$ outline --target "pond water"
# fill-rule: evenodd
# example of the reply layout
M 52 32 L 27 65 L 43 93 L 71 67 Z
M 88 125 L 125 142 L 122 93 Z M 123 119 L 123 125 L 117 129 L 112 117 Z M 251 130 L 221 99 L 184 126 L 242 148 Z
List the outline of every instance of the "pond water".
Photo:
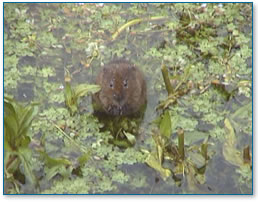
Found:
M 252 4 L 248 3 L 201 4 L 197 3 L 73 3 L 4 3 L 4 94 L 23 104 L 37 102 L 39 110 L 28 133 L 31 141 L 29 145 L 31 173 L 35 176 L 37 186 L 32 183 L 23 163 L 10 177 L 9 171 L 5 173 L 5 194 L 169 194 L 252 194 L 252 161 L 243 156 L 244 148 L 249 147 L 248 154 L 252 152 Z M 120 58 L 131 61 L 144 73 L 147 85 L 147 106 L 136 136 L 136 142 L 133 147 L 122 148 L 110 143 L 113 136 L 108 129 L 103 130 L 103 123 L 94 115 L 90 93 L 78 100 L 78 111 L 72 117 L 65 103 L 65 69 L 70 72 L 72 89 L 81 84 L 94 84 L 97 73 L 110 61 Z M 161 69 L 163 63 L 167 67 L 176 96 L 169 99 Z M 185 159 L 178 160 L 173 148 L 178 152 L 178 129 L 184 129 Z M 169 137 L 162 137 L 162 131 L 166 131 L 169 124 Z M 208 146 L 206 153 L 202 153 L 203 146 Z M 135 123 L 129 118 L 127 123 Z

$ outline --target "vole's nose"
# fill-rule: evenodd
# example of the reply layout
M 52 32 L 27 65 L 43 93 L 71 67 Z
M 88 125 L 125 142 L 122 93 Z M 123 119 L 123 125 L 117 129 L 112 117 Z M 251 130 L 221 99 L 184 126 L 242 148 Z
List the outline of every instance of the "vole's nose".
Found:
M 113 98 L 119 103 L 121 103 L 123 99 L 123 95 L 121 94 L 113 94 Z

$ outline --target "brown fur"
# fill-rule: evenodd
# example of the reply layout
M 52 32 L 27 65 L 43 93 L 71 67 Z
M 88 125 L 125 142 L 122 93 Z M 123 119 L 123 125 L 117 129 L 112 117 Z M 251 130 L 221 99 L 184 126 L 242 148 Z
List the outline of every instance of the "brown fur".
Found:
M 94 95 L 93 99 L 99 105 L 100 105 L 104 112 L 110 115 L 120 116 L 133 114 L 138 111 L 145 104 L 146 100 L 146 84 L 142 72 L 134 65 L 127 61 L 123 60 L 117 60 L 119 61 L 114 61 L 104 66 L 104 67 L 99 73 L 96 79 L 96 84 L 101 85 L 101 91 Z

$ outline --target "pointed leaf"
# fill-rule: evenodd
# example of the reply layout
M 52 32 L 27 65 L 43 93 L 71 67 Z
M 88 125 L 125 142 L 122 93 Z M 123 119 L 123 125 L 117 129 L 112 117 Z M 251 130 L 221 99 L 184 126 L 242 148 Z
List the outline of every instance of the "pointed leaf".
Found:
M 169 111 L 166 110 L 161 120 L 160 127 L 160 131 L 161 135 L 166 136 L 164 137 L 170 138 L 172 130 L 171 132 L 171 120 L 170 116 Z
M 14 146 L 15 145 L 15 141 L 18 136 L 18 124 L 16 120 L 13 116 L 7 116 L 5 117 L 4 118 L 4 124 L 5 136 L 6 142 L 7 140 L 10 145 L 10 146 Z
M 241 152 L 236 149 L 236 138 L 235 134 L 234 129 L 231 124 L 228 118 L 226 118 L 224 122 L 225 126 L 225 132 L 226 130 L 225 137 L 225 141 L 223 147 L 223 155 L 226 160 L 230 163 L 237 166 L 241 166 L 243 165 L 243 161 L 240 154 Z
M 154 153 L 150 153 L 146 160 L 145 161 L 148 165 L 160 173 L 162 178 L 164 179 L 162 180 L 166 180 L 169 176 L 170 177 L 172 173 L 171 172 L 170 170 L 162 167 L 162 165 L 161 165 L 159 160 L 155 158 L 156 154 Z
M 21 118 L 19 126 L 20 126 L 19 133 L 19 135 L 26 135 L 27 132 L 31 125 L 32 121 L 38 112 L 38 107 L 34 107 L 30 106 L 24 109 L 24 113 L 22 117 Z
M 123 131 L 125 132 L 123 132 L 129 142 L 133 145 L 136 143 L 136 139 L 135 136 L 130 133 Z
M 80 97 L 84 96 L 89 93 L 95 93 L 99 91 L 101 89 L 99 85 L 87 84 L 81 84 L 77 86 L 76 87 L 74 91 L 75 91 L 75 97 Z
M 58 166 L 54 166 L 50 168 L 45 168 L 46 176 L 46 180 L 49 181 L 55 176 L 59 173 L 61 167 L 65 167 L 62 165 L 60 166 L 59 164 Z
M 42 151 L 40 151 L 41 156 L 44 158 L 46 165 L 46 166 L 50 168 L 56 166 L 64 165 L 65 166 L 73 164 L 68 160 L 64 158 L 53 158 L 49 156 L 46 152 Z
M 30 163 L 31 161 L 31 150 L 27 148 L 21 148 L 19 149 L 19 153 L 18 155 L 24 168 L 24 174 L 26 178 L 33 186 L 37 186 L 38 182 L 35 175 L 34 174 L 32 170 L 32 167 Z
M 72 102 L 74 94 L 74 93 L 71 87 L 71 86 L 70 82 L 66 82 L 65 85 L 64 93 L 66 105 L 69 107 L 73 104 L 73 100 Z
M 15 117 L 16 115 L 15 109 L 13 105 L 12 104 L 8 102 L 4 102 L 4 110 L 5 116 L 11 116 Z

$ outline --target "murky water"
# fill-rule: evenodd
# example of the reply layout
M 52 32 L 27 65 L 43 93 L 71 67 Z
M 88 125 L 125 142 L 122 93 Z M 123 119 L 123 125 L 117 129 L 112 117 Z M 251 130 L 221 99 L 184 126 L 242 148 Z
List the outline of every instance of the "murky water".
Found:
M 39 115 L 33 123 L 30 136 L 34 142 L 40 142 L 42 137 L 46 138 L 46 152 L 53 157 L 65 157 L 73 164 L 58 171 L 38 163 L 38 167 L 34 167 L 42 190 L 32 190 L 26 183 L 19 186 L 22 193 L 77 193 L 86 194 L 91 193 L 126 194 L 250 194 L 252 190 L 252 171 L 234 164 L 223 153 L 228 138 L 224 121 L 228 117 L 234 130 L 235 146 L 231 152 L 239 151 L 241 158 L 243 148 L 248 145 L 252 148 L 252 37 L 251 4 L 101 4 L 54 4 L 50 3 L 40 4 L 6 4 L 4 8 L 5 49 L 4 84 L 5 95 L 13 96 L 17 100 L 24 103 L 33 101 L 40 102 Z M 147 105 L 136 145 L 128 150 L 106 144 L 108 133 L 99 133 L 100 122 L 92 115 L 91 96 L 80 98 L 79 113 L 71 118 L 64 104 L 64 72 L 67 68 L 72 76 L 72 87 L 82 83 L 92 84 L 103 65 L 116 58 L 124 58 L 134 63 L 144 72 L 147 84 Z M 168 68 L 173 81 L 190 67 L 190 75 L 188 79 L 194 83 L 194 87 L 168 107 L 172 123 L 171 141 L 177 144 L 176 128 L 184 128 L 185 134 L 186 150 L 196 145 L 200 146 L 204 139 L 209 136 L 208 149 L 210 157 L 206 164 L 204 174 L 193 177 L 180 176 L 178 182 L 171 176 L 164 181 L 159 172 L 145 164 L 143 150 L 155 151 L 155 145 L 152 139 L 153 129 L 158 127 L 154 123 L 163 111 L 156 109 L 160 102 L 167 98 L 167 93 L 162 76 L 161 66 L 164 62 Z M 75 134 L 74 140 L 87 148 L 92 147 L 92 161 L 80 166 L 76 159 L 82 152 L 75 147 L 53 127 L 53 123 L 64 127 L 67 134 Z M 124 30 L 112 41 L 112 35 L 123 25 L 134 19 L 146 19 L 139 23 L 133 24 Z M 173 170 L 172 164 L 164 161 L 164 167 Z M 14 188 L 6 188 L 6 193 L 15 193 Z M 39 162 L 39 155 L 35 154 L 32 162 Z M 219 80 L 221 84 L 215 85 L 211 84 L 211 80 Z M 51 178 L 49 172 L 57 172 Z M 152 20 L 157 16 L 160 20 Z

